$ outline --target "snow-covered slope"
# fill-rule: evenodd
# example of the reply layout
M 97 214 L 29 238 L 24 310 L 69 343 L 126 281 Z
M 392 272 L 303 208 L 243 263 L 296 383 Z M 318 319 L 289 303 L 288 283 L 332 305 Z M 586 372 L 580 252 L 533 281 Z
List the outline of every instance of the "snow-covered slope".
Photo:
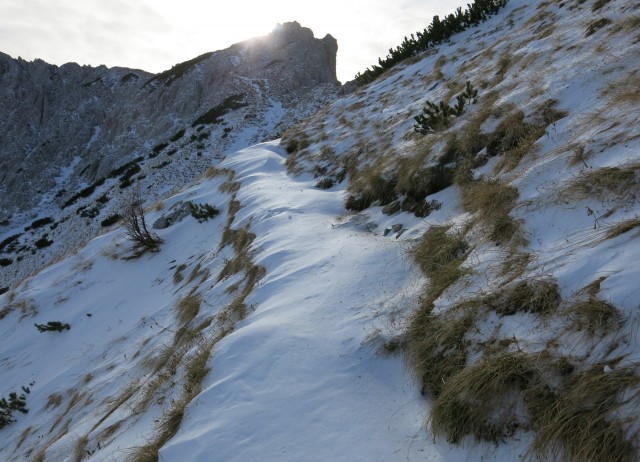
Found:
M 387 461 L 635 460 L 638 446 L 638 344 L 637 259 L 640 132 L 638 126 L 639 7 L 631 1 L 529 3 L 513 0 L 498 15 L 388 72 L 373 83 L 337 101 L 277 140 L 234 152 L 191 185 L 147 209 L 147 222 L 172 214 L 186 203 L 214 205 L 222 213 L 201 222 L 191 215 L 156 233 L 164 241 L 158 252 L 127 260 L 130 244 L 122 228 L 113 228 L 66 258 L 0 296 L 0 397 L 29 386 L 25 414 L 14 412 L 15 421 L 0 430 L 0 459 L 12 461 L 69 461 L 348 460 Z M 477 102 L 427 136 L 413 132 L 414 119 L 427 101 L 450 101 L 463 90 L 468 79 L 478 91 Z M 39 333 L 34 324 L 69 323 L 69 330 Z

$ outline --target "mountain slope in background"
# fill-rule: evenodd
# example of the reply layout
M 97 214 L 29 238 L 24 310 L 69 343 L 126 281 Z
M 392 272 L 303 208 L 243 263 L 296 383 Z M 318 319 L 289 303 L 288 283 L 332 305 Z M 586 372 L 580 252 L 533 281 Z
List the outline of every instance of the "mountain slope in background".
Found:
M 155 233 L 164 241 L 158 252 L 128 260 L 130 244 L 122 227 L 115 227 L 0 297 L 0 392 L 4 398 L 24 387 L 27 414 L 14 413 L 15 421 L 0 430 L 0 456 L 6 460 L 49 461 L 357 460 L 390 461 L 637 460 L 640 425 L 637 406 L 640 390 L 637 287 L 640 133 L 637 126 L 640 49 L 640 6 L 628 0 L 531 3 L 512 0 L 496 16 L 391 69 L 369 85 L 336 100 L 275 140 L 234 152 L 187 187 L 146 209 L 148 222 L 183 215 Z M 413 127 L 426 102 L 455 105 L 458 94 L 467 99 L 458 115 L 434 117 L 421 135 Z M 219 215 L 175 213 L 187 204 L 218 209 Z M 50 320 L 71 325 L 68 330 L 38 333 Z
M 270 35 L 245 41 L 229 48 L 200 56 L 156 75 L 133 69 L 80 66 L 72 63 L 57 67 L 38 60 L 30 63 L 0 54 L 0 153 L 0 241 L 14 237 L 0 251 L 15 263 L 3 271 L 0 286 L 5 288 L 49 261 L 51 255 L 62 255 L 99 231 L 101 222 L 117 212 L 121 196 L 133 182 L 139 184 L 149 197 L 156 197 L 195 178 L 224 153 L 275 137 L 295 121 L 316 110 L 335 96 L 339 86 L 335 73 L 337 42 L 330 36 L 316 40 L 311 30 L 296 23 L 286 23 L 277 27 Z M 46 226 L 30 226 L 34 221 L 53 218 Z M 39 250 L 46 245 L 52 246 L 46 254 Z

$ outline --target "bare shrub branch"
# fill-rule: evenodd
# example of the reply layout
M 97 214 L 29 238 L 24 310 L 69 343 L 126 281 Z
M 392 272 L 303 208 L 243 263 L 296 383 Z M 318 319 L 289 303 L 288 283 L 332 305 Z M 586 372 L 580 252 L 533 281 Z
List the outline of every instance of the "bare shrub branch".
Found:
M 157 251 L 163 240 L 149 231 L 146 222 L 143 208 L 140 188 L 136 187 L 132 191 L 131 195 L 125 201 L 122 214 L 124 226 L 126 230 L 128 238 L 133 242 L 133 254 L 132 258 L 138 257 L 148 251 Z

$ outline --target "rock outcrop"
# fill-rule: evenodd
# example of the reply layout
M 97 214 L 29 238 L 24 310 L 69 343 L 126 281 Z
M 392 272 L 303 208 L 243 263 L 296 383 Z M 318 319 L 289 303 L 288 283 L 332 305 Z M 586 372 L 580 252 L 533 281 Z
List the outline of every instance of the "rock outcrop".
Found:
M 203 55 L 157 75 L 134 69 L 80 66 L 72 62 L 61 66 L 50 65 L 40 60 L 29 62 L 0 53 L 0 207 L 5 215 L 32 207 L 40 202 L 42 194 L 56 187 L 56 179 L 62 175 L 62 171 L 77 162 L 71 173 L 75 179 L 92 182 L 115 164 L 122 163 L 147 149 L 149 141 L 170 136 L 185 125 L 189 125 L 202 113 L 219 104 L 230 95 L 243 93 L 247 105 L 260 110 L 264 97 L 280 102 L 286 107 L 318 85 L 337 84 L 335 69 L 337 42 L 329 35 L 322 40 L 314 38 L 312 31 L 294 22 L 278 25 L 270 35 L 245 41 L 227 49 Z
M 0 53 L 0 242 L 17 233 L 25 234 L 0 250 L 0 255 L 17 261 L 0 274 L 0 288 L 26 273 L 19 266 L 38 267 L 41 263 L 24 263 L 37 258 L 24 230 L 32 220 L 44 216 L 54 216 L 61 227 L 49 235 L 71 227 L 80 241 L 100 230 L 100 221 L 113 212 L 119 196 L 130 184 L 137 182 L 148 197 L 152 198 L 194 179 L 225 153 L 262 141 L 275 138 L 290 125 L 335 98 L 339 87 L 336 75 L 337 42 L 333 37 L 315 38 L 311 30 L 294 22 L 279 25 L 269 35 L 248 40 L 219 51 L 204 54 L 156 75 L 135 69 L 81 66 L 72 62 L 58 67 L 39 60 L 28 62 Z M 95 203 L 98 194 L 102 194 L 102 203 Z M 70 245 L 63 245 L 58 254 Z

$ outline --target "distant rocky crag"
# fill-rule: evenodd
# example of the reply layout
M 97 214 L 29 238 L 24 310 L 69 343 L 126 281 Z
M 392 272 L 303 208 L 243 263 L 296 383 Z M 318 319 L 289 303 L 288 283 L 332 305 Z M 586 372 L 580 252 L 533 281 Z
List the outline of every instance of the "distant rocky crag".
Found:
M 65 237 L 73 236 L 74 245 L 99 231 L 101 222 L 113 215 L 119 198 L 133 183 L 138 183 L 148 197 L 154 197 L 194 179 L 224 154 L 257 142 L 275 138 L 290 125 L 320 108 L 336 96 L 339 86 L 336 76 L 337 42 L 331 35 L 317 40 L 311 30 L 293 22 L 279 25 L 269 35 L 248 40 L 219 51 L 204 54 L 156 75 L 136 69 L 81 66 L 72 62 L 58 67 L 39 60 L 29 62 L 0 53 L 0 242 L 0 256 L 5 264 L 0 275 L 0 289 L 51 260 L 49 254 L 62 254 L 72 246 Z M 46 256 L 39 250 L 50 245 L 34 246 L 37 241 L 42 243 L 53 242 Z M 32 227 L 32 222 L 45 219 L 48 225 Z

